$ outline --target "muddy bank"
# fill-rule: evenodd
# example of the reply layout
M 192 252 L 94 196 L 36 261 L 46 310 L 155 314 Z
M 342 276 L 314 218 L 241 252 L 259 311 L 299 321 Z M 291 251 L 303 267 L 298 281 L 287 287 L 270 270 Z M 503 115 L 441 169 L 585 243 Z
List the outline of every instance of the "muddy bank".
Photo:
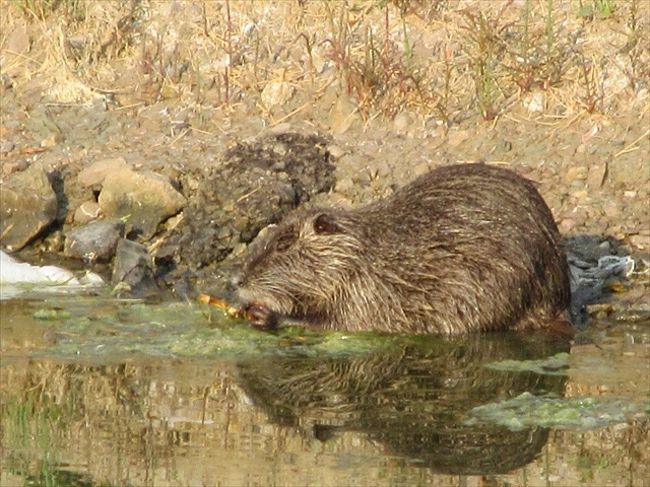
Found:
M 130 9 L 113 2 L 83 4 L 83 11 L 43 9 L 32 15 L 12 3 L 2 17 L 3 31 L 10 34 L 0 50 L 3 75 L 0 85 L 0 152 L 2 187 L 0 245 L 30 262 L 60 262 L 69 267 L 97 269 L 115 286 L 140 262 L 141 268 L 126 280 L 132 290 L 172 292 L 178 296 L 220 291 L 229 266 L 259 231 L 302 203 L 358 204 L 383 197 L 426 171 L 444 164 L 478 161 L 509 167 L 536 182 L 569 244 L 570 253 L 593 266 L 608 255 L 631 255 L 636 264 L 631 283 L 606 282 L 604 292 L 617 291 L 614 299 L 647 313 L 647 282 L 650 247 L 650 103 L 647 71 L 650 12 L 633 2 L 611 12 L 577 11 L 560 2 L 549 12 L 528 2 L 516 2 L 508 11 L 484 3 L 470 16 L 463 5 L 449 2 L 430 9 L 417 2 L 374 4 L 359 12 L 316 2 L 286 2 L 276 5 L 234 3 L 228 17 L 222 4 L 198 6 L 175 3 L 146 6 L 135 1 Z M 41 27 L 61 23 L 61 37 Z M 127 263 L 114 278 L 115 260 Z

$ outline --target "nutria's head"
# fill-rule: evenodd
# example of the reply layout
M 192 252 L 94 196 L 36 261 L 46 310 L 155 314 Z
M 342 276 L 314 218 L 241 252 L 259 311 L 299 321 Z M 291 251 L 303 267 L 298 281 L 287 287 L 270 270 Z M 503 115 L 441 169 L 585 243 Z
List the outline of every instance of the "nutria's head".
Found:
M 347 213 L 338 210 L 324 209 L 313 209 L 294 212 L 278 225 L 269 228 L 267 234 L 258 238 L 250 247 L 241 272 L 234 280 L 242 306 L 252 320 L 271 326 L 275 324 L 276 317 L 281 316 L 316 322 L 327 318 L 327 310 L 340 296 L 350 277 L 355 271 L 358 256 L 362 254 L 362 244 Z

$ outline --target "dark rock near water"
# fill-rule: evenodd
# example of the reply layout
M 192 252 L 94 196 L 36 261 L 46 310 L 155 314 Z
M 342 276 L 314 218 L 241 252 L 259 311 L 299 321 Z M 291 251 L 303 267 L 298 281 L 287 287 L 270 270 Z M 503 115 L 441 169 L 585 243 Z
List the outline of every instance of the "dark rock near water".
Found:
M 15 174 L 7 182 L 3 182 L 0 194 L 0 244 L 10 251 L 16 251 L 23 247 L 54 221 L 57 215 L 58 204 L 56 195 L 45 171 L 39 166 L 33 165 L 24 171 Z
M 65 243 L 64 252 L 66 256 L 82 259 L 87 262 L 104 261 L 110 260 L 113 256 L 119 239 L 122 238 L 125 226 L 121 220 L 113 219 L 108 219 L 91 223 L 71 230 L 67 233 Z
M 130 295 L 140 297 L 156 294 L 159 290 L 154 277 L 154 267 L 150 257 L 145 246 L 136 242 L 125 239 L 120 239 L 117 244 L 115 258 L 113 267 L 112 284 L 124 291 Z
M 261 229 L 270 224 L 279 222 L 287 212 L 307 201 L 317 193 L 328 191 L 334 186 L 334 168 L 327 149 L 328 141 L 321 136 L 290 133 L 271 134 L 251 143 L 239 143 L 224 154 L 223 163 L 209 166 L 200 179 L 197 187 L 189 196 L 189 202 L 183 213 L 183 219 L 170 233 L 156 255 L 158 259 L 171 263 L 172 271 L 167 277 L 169 284 L 188 277 L 199 280 L 199 287 L 212 282 L 211 272 L 204 272 L 208 268 L 213 269 L 235 249 L 251 241 Z M 184 187 L 190 187 L 191 181 L 182 182 Z
M 145 240 L 149 239 L 156 233 L 159 223 L 165 219 L 179 212 L 186 203 L 186 198 L 174 188 L 168 178 L 152 172 L 139 173 L 127 167 L 122 167 L 105 175 L 101 192 L 98 199 L 99 205 L 106 216 L 118 218 L 128 217 L 127 223 L 137 232 L 138 236 Z

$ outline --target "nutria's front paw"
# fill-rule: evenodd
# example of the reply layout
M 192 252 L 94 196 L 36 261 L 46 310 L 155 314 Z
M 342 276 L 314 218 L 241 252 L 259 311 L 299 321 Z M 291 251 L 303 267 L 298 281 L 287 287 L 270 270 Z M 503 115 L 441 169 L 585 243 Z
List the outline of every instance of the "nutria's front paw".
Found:
M 258 303 L 252 303 L 243 308 L 243 313 L 246 318 L 251 321 L 252 325 L 257 328 L 265 330 L 272 330 L 278 327 L 278 315 L 272 311 L 267 307 Z

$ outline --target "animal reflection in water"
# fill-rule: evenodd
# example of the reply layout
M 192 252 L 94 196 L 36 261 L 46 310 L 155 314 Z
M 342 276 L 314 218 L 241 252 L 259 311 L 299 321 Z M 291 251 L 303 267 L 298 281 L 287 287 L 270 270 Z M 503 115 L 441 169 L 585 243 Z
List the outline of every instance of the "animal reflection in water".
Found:
M 534 427 L 515 432 L 492 425 L 465 425 L 468 411 L 476 406 L 513 397 L 523 393 L 563 395 L 565 378 L 561 375 L 546 375 L 525 371 L 516 372 L 498 371 L 485 367 L 487 363 L 504 360 L 536 360 L 569 350 L 569 343 L 541 334 L 516 335 L 507 333 L 462 337 L 450 340 L 430 338 L 423 343 L 413 342 L 363 356 L 340 358 L 275 357 L 238 364 L 238 380 L 252 400 L 267 413 L 273 422 L 297 427 L 325 442 L 339 431 L 357 431 L 384 445 L 390 454 L 404 457 L 440 472 L 455 474 L 507 473 L 532 461 L 547 441 L 548 428 Z

